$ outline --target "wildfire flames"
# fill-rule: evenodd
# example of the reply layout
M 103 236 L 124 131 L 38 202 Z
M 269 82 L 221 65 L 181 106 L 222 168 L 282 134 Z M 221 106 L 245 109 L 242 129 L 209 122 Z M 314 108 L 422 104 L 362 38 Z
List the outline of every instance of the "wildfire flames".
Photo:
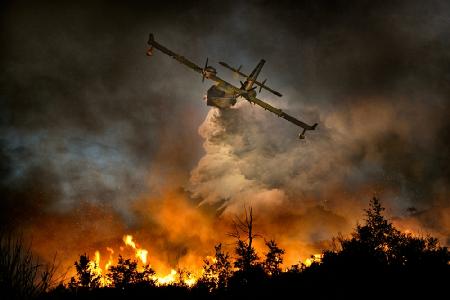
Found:
M 312 265 L 312 263 L 316 262 L 320 262 L 323 257 L 323 254 L 316 254 L 312 255 L 309 259 L 308 257 L 304 262 L 304 264 L 307 268 L 308 267 Z
M 204 212 L 204 208 L 191 203 L 179 193 L 169 191 L 164 193 L 162 198 L 146 198 L 136 204 L 145 215 L 153 215 L 152 223 L 142 223 L 137 226 L 138 231 L 132 232 L 120 223 L 112 211 L 107 213 L 94 206 L 85 207 L 78 218 L 64 220 L 56 218 L 46 220 L 54 220 L 42 228 L 53 228 L 53 235 L 62 237 L 57 244 L 52 244 L 53 240 L 46 239 L 47 236 L 37 236 L 37 240 L 42 240 L 47 242 L 34 244 L 35 249 L 39 249 L 41 254 L 52 253 L 49 249 L 61 249 L 63 256 L 59 256 L 63 270 L 70 270 L 65 278 L 67 282 L 75 273 L 74 263 L 82 253 L 87 253 L 91 260 L 90 267 L 93 274 L 100 275 L 102 287 L 112 285 L 107 275 L 111 272 L 111 267 L 117 264 L 119 255 L 137 262 L 139 273 L 148 265 L 156 272 L 151 278 L 158 285 L 166 285 L 181 283 L 192 287 L 203 274 L 204 259 L 214 262 L 214 244 L 223 243 L 225 252 L 229 253 L 233 260 L 235 241 L 226 236 L 231 229 L 232 218 L 240 213 L 218 216 L 211 216 Z M 331 248 L 330 239 L 340 230 L 345 236 L 351 232 L 351 222 L 348 228 L 337 226 L 339 219 L 334 223 L 323 222 L 320 227 L 316 226 L 317 219 L 322 217 L 326 211 L 319 209 L 304 209 L 298 214 L 281 220 L 274 209 L 268 215 L 264 210 L 255 206 L 255 231 L 267 239 L 275 239 L 281 248 L 286 250 L 281 268 L 286 270 L 295 265 L 303 265 L 307 267 L 321 260 L 320 251 Z M 79 233 L 79 229 L 69 225 L 80 221 L 88 214 L 94 222 L 86 230 Z M 262 260 L 267 250 L 262 237 L 254 240 L 255 251 Z M 403 232 L 417 232 L 413 223 L 396 220 L 395 222 Z M 309 238 L 310 234 L 315 234 L 316 244 Z M 34 231 L 35 235 L 48 230 Z M 67 244 L 67 248 L 62 247 L 61 244 Z M 150 230 L 140 230 L 145 227 Z M 72 240 L 73 236 L 80 238 Z M 324 234 L 330 232 L 329 236 Z
M 96 250 L 94 254 L 94 259 L 88 263 L 91 273 L 100 277 L 101 286 L 107 286 L 112 284 L 106 275 L 113 264 L 113 254 L 116 252 L 110 247 L 106 247 L 106 251 L 109 253 L 109 257 L 107 258 L 106 262 L 102 262 L 100 251 Z M 190 273 L 185 274 L 178 272 L 174 269 L 171 269 L 169 274 L 165 275 L 159 274 L 153 275 L 150 279 L 154 280 L 157 286 L 168 285 L 178 282 L 177 281 L 189 286 L 193 286 L 199 278 Z M 139 246 L 134 240 L 133 235 L 123 235 L 123 241 L 124 245 L 132 248 L 135 252 L 135 256 L 140 263 L 139 267 L 142 271 L 148 260 L 148 250 L 139 247 Z M 118 249 L 125 250 L 122 246 Z
M 160 286 L 173 284 L 178 282 L 190 286 L 194 286 L 203 273 L 203 270 L 197 271 L 198 275 L 180 270 L 171 269 L 169 273 L 165 275 L 163 274 L 156 274 L 148 278 L 154 280 L 156 285 Z M 89 262 L 89 266 L 91 273 L 100 277 L 100 282 L 101 286 L 109 286 L 111 283 L 109 279 L 106 275 L 113 264 L 113 256 L 115 252 L 111 247 L 106 247 L 106 250 L 109 254 L 106 260 L 106 262 L 102 261 L 101 255 L 99 250 L 95 251 L 93 260 Z M 123 242 L 126 247 L 131 247 L 135 252 L 135 256 L 140 262 L 139 266 L 140 270 L 143 270 L 144 266 L 147 265 L 148 259 L 148 251 L 140 247 L 134 240 L 132 235 L 127 234 L 123 236 Z M 323 254 L 315 254 L 301 263 L 307 267 L 311 266 L 312 263 L 321 261 Z M 215 262 L 215 258 L 207 255 L 206 259 Z M 122 246 L 118 249 L 125 250 Z
M 146 249 L 142 249 L 136 246 L 135 242 L 133 240 L 133 236 L 131 235 L 125 235 L 123 238 L 125 245 L 130 246 L 134 249 L 136 250 L 136 257 L 140 259 L 140 260 L 144 265 L 147 264 L 147 258 L 148 252 Z

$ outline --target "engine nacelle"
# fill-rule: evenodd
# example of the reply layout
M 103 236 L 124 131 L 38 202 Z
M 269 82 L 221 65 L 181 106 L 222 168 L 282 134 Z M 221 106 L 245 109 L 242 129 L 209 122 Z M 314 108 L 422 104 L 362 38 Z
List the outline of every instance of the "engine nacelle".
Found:
M 203 73 L 205 78 L 210 78 L 212 74 L 213 75 L 215 76 L 217 73 L 216 69 L 215 68 L 211 66 L 207 66 L 203 71 Z

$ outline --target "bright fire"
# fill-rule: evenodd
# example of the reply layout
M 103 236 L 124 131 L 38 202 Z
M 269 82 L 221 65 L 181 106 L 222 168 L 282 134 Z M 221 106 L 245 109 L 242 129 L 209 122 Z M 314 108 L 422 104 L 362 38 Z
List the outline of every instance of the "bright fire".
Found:
M 143 264 L 146 265 L 147 263 L 147 258 L 148 252 L 146 249 L 142 249 L 136 246 L 136 244 L 133 240 L 133 236 L 131 235 L 125 235 L 123 238 L 125 245 L 129 246 L 136 250 L 136 257 L 140 259 Z
M 316 262 L 320 262 L 322 260 L 323 256 L 323 254 L 316 254 L 312 255 L 309 259 L 308 257 L 304 262 L 304 264 L 307 268 L 308 267 L 312 265 L 312 263 Z
M 198 276 L 193 275 L 192 273 L 180 271 L 178 273 L 175 269 L 171 269 L 170 273 L 166 275 L 154 275 L 151 279 L 155 280 L 156 285 L 160 286 L 173 284 L 177 282 L 180 282 L 189 286 L 193 286 L 198 280 Z M 99 250 L 95 251 L 94 259 L 90 263 L 90 268 L 94 274 L 101 276 L 101 286 L 107 286 L 111 283 L 106 275 L 113 262 L 113 258 L 114 250 L 110 247 L 105 247 L 109 255 L 108 259 L 103 268 L 101 266 L 101 258 Z M 143 265 L 147 265 L 147 259 L 148 251 L 138 246 L 132 235 L 123 235 L 123 241 L 125 245 L 130 247 L 135 250 L 135 257 L 138 258 Z M 302 263 L 307 267 L 311 266 L 315 262 L 320 262 L 323 257 L 323 254 L 314 254 Z M 214 257 L 209 256 L 205 257 L 212 262 L 216 261 Z
M 167 285 L 175 282 L 177 273 L 173 268 L 170 273 L 170 274 L 167 275 L 162 277 L 158 277 L 157 280 L 157 284 L 160 285 Z
M 109 253 L 109 257 L 103 268 L 101 266 L 101 258 L 100 251 L 95 251 L 94 259 L 90 263 L 90 268 L 93 274 L 100 276 L 101 278 L 100 282 L 102 286 L 107 286 L 111 283 L 107 276 L 105 276 L 111 266 L 112 267 L 114 250 L 110 247 L 106 247 L 107 252 Z M 189 273 L 184 276 L 180 275 L 175 269 L 171 269 L 170 273 L 164 276 L 155 275 L 151 279 L 155 280 L 156 285 L 162 286 L 163 285 L 169 285 L 177 282 L 177 280 L 180 281 L 188 286 L 192 286 L 196 283 L 198 279 L 193 274 Z M 147 265 L 147 260 L 148 252 L 146 249 L 140 248 L 138 244 L 134 241 L 132 235 L 123 235 L 123 241 L 125 245 L 130 247 L 135 250 L 135 257 L 138 258 L 143 265 Z

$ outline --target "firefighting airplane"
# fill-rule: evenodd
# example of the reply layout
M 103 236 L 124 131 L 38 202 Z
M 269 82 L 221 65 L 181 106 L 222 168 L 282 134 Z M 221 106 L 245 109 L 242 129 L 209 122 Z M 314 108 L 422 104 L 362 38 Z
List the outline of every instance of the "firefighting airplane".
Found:
M 206 60 L 205 66 L 202 68 L 185 58 L 173 52 L 155 41 L 153 34 L 150 33 L 148 43 L 150 47 L 147 52 L 148 57 L 153 55 L 153 48 L 157 49 L 202 75 L 202 83 L 206 78 L 216 82 L 207 92 L 207 105 L 217 107 L 222 109 L 231 107 L 236 104 L 238 97 L 242 97 L 251 103 L 256 104 L 298 126 L 303 129 L 299 136 L 300 139 L 304 139 L 306 131 L 316 129 L 317 123 L 309 125 L 287 114 L 280 109 L 276 108 L 265 102 L 257 98 L 255 89 L 259 86 L 259 92 L 264 89 L 280 97 L 283 95 L 265 85 L 266 80 L 259 82 L 256 80 L 266 60 L 261 60 L 249 76 L 246 75 L 240 71 L 242 66 L 236 69 L 221 61 L 220 64 L 246 79 L 245 82 L 241 82 L 241 87 L 239 88 L 225 81 L 217 76 L 217 72 L 215 68 L 208 65 L 208 57 Z

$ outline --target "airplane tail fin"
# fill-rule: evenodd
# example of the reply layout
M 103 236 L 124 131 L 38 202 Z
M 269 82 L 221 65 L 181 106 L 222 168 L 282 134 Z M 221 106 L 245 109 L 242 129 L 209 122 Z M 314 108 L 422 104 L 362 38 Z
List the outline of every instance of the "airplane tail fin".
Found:
M 265 62 L 264 58 L 263 60 L 262 58 L 256 67 L 247 78 L 244 84 L 243 88 L 247 89 L 245 90 L 250 90 L 255 82 L 257 78 L 257 77 L 262 69 L 263 66 Z
M 229 65 L 226 63 L 221 61 L 219 64 L 228 69 L 232 71 L 237 75 L 247 78 L 250 77 L 241 71 L 242 65 L 239 66 L 239 68 L 234 68 Z M 282 94 L 272 89 L 265 84 L 266 80 L 262 81 L 264 82 L 259 82 L 256 80 L 253 82 L 260 87 L 259 91 L 260 93 L 262 89 L 264 89 L 280 97 L 282 96 Z M 241 86 L 244 87 L 244 85 L 241 81 Z

